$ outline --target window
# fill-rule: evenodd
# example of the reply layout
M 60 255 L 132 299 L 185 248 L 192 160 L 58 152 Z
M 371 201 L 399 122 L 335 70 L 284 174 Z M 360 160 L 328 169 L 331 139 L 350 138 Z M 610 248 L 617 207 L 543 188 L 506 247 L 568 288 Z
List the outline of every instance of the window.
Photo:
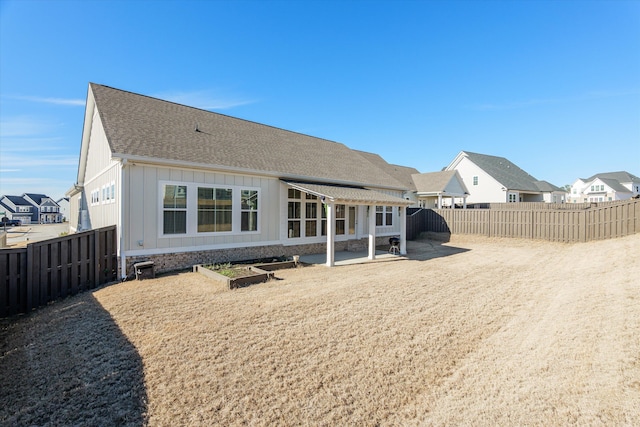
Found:
M 198 232 L 227 232 L 232 231 L 232 189 L 216 188 L 198 187 Z
M 315 202 L 307 202 L 305 205 L 305 219 L 306 217 L 305 226 L 305 237 L 312 237 L 317 236 L 317 232 L 318 204 Z M 309 195 L 307 195 L 307 199 L 309 199 Z
M 473 176 L 473 185 L 476 186 L 478 185 L 478 176 Z
M 187 204 L 187 186 L 171 185 L 164 185 L 163 208 L 163 230 L 164 234 L 186 234 Z
M 115 202 L 115 182 L 112 181 L 110 187 L 111 191 L 110 192 L 110 198 L 112 203 Z
M 336 224 L 336 228 L 335 235 L 345 235 L 345 230 L 346 206 L 342 204 L 335 205 Z
M 254 190 L 241 190 L 241 231 L 258 231 L 258 191 Z
M 293 201 L 288 201 L 288 238 L 294 238 L 301 237 L 300 231 L 301 215 L 301 201 L 295 201 L 297 199 L 299 200 L 301 197 L 300 191 L 295 189 L 290 188 L 288 191 L 289 198 L 295 200 Z
M 393 207 L 389 206 L 376 206 L 376 226 L 389 226 L 393 225 Z
M 508 193 L 508 202 L 511 203 L 517 202 L 517 196 L 519 196 L 515 193 Z
M 604 185 L 600 185 L 600 191 L 604 191 Z

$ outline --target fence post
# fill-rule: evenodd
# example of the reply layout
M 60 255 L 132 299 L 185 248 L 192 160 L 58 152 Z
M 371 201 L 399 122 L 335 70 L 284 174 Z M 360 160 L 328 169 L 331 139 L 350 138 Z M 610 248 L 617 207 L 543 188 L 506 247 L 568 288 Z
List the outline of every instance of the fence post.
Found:
M 26 261 L 27 266 L 26 281 L 26 311 L 29 312 L 33 309 L 33 301 L 34 297 L 33 293 L 34 281 L 34 274 L 37 274 L 33 265 L 34 259 L 34 244 L 27 244 Z
M 100 277 L 101 254 L 100 249 L 100 233 L 99 229 L 94 231 L 94 251 L 93 264 L 94 262 L 93 268 L 94 272 L 93 281 L 93 286 L 94 288 L 100 285 L 101 282 Z

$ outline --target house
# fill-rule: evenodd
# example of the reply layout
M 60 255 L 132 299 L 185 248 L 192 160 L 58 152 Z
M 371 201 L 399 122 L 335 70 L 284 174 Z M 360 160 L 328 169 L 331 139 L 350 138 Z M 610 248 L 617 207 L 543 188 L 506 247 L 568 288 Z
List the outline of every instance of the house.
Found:
M 21 196 L 4 195 L 0 199 L 0 211 L 5 211 L 4 216 L 10 219 L 21 221 L 21 224 L 31 224 L 35 209 L 33 205 L 26 200 Z
M 74 232 L 116 224 L 119 235 L 118 253 L 122 278 L 131 273 L 133 262 L 153 260 L 157 271 L 180 269 L 204 262 L 221 262 L 326 252 L 326 265 L 333 266 L 335 250 L 367 250 L 369 259 L 375 259 L 375 245 L 400 235 L 400 252 L 406 254 L 406 208 L 411 202 L 402 197 L 409 188 L 385 171 L 391 166 L 381 167 L 367 155 L 335 142 L 92 83 L 88 89 L 77 182 L 66 194 L 70 199 L 70 227 Z
M 33 213 L 31 221 L 34 223 L 46 224 L 47 223 L 58 223 L 62 222 L 62 217 L 59 205 L 51 198 L 43 194 L 25 193 L 22 197 L 34 207 Z
M 68 197 L 63 197 L 56 201 L 60 209 L 60 213 L 62 218 L 62 222 L 68 221 L 69 217 L 70 202 Z
M 625 171 L 619 171 L 596 174 L 586 179 L 578 178 L 571 187 L 569 198 L 569 203 L 597 202 L 621 200 L 629 199 L 640 194 L 640 178 Z
M 462 178 L 457 170 L 444 171 L 418 174 L 413 174 L 412 177 L 416 188 L 415 193 L 418 199 L 419 206 L 423 208 L 437 208 L 450 207 L 455 208 L 457 201 L 461 201 L 462 207 L 466 209 L 466 200 L 469 194 L 466 186 Z
M 554 203 L 561 203 L 565 201 L 565 191 L 558 187 L 545 181 L 538 180 L 505 158 L 469 152 L 461 151 L 455 158 L 444 170 L 448 171 L 457 170 L 469 192 L 467 203 L 541 202 Z

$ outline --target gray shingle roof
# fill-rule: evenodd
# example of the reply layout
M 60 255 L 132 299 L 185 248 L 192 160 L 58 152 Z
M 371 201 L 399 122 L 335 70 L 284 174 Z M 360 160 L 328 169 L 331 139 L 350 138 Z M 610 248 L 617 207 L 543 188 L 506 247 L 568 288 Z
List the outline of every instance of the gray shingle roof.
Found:
M 432 172 L 412 175 L 413 180 L 418 193 L 431 193 L 444 191 L 451 180 L 455 176 L 456 172 L 454 169 L 450 171 Z
M 257 123 L 112 88 L 92 83 L 90 86 L 113 156 L 138 157 L 201 165 L 267 173 L 283 178 L 296 179 L 307 178 L 323 182 L 358 184 L 404 190 L 404 185 L 359 154 L 342 144 Z
M 623 192 L 621 193 L 631 192 L 631 190 L 625 187 L 619 182 L 615 179 L 605 178 L 599 177 L 599 179 L 612 189 L 617 192 Z
M 361 188 L 339 186 L 335 186 L 319 184 L 285 181 L 288 185 L 314 195 L 327 197 L 326 198 L 339 203 L 356 203 L 384 205 L 408 205 L 412 203 L 404 199 L 373 190 Z
M 465 153 L 470 160 L 490 175 L 505 187 L 510 190 L 530 191 L 537 192 L 541 191 L 536 183 L 541 182 L 534 177 L 517 166 L 506 158 L 475 153 L 465 151 Z
M 602 173 L 596 174 L 586 179 L 582 179 L 583 182 L 588 182 L 592 181 L 597 178 L 604 179 L 611 179 L 617 181 L 618 183 L 631 182 L 640 182 L 640 178 L 636 176 L 625 171 L 618 171 L 616 172 L 612 172 Z
M 361 151 L 356 151 L 362 155 L 374 165 L 380 168 L 401 183 L 406 186 L 407 189 L 414 191 L 416 190 L 412 177 L 413 174 L 420 173 L 417 169 L 410 167 L 391 164 L 387 162 L 378 154 Z

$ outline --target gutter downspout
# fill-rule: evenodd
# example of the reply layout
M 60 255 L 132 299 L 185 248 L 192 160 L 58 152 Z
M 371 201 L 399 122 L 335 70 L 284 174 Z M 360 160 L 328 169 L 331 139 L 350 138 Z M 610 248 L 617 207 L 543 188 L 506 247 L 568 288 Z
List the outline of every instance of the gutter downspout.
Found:
M 124 183 L 125 179 L 125 168 L 127 165 L 127 159 L 122 159 L 121 162 L 119 189 L 120 200 L 118 224 L 117 228 L 118 230 L 118 254 L 120 257 L 121 267 L 121 280 L 125 280 L 127 276 L 126 265 L 126 257 L 124 253 L 124 242 L 125 244 L 124 229 L 125 195 L 125 187 Z

